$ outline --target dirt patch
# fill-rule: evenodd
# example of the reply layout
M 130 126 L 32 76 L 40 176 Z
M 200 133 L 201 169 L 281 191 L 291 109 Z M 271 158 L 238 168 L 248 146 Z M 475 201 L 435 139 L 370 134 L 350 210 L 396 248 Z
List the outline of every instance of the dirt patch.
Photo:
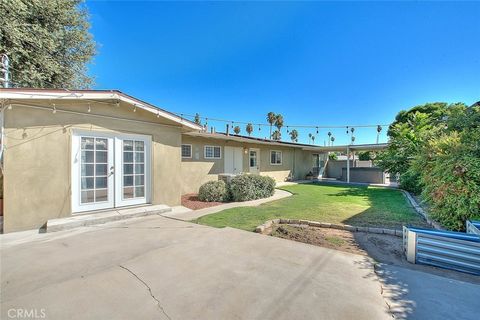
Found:
M 403 251 L 402 238 L 390 235 L 359 232 L 353 232 L 329 228 L 319 228 L 302 225 L 291 225 L 281 224 L 273 226 L 271 235 L 277 237 L 347 252 L 367 256 L 378 262 L 394 265 L 416 270 L 430 273 L 454 279 L 480 284 L 480 277 L 458 272 L 424 265 L 412 264 L 407 261 Z
M 181 205 L 190 209 L 195 210 L 216 206 L 223 204 L 225 203 L 223 202 L 204 202 L 199 200 L 198 198 L 198 194 L 186 194 L 181 197 Z

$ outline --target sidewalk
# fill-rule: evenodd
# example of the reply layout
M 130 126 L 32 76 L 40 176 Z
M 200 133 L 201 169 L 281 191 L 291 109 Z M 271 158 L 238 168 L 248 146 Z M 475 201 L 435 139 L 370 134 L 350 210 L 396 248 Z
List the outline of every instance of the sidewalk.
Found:
M 162 213 L 161 216 L 175 219 L 185 221 L 190 221 L 206 215 L 212 214 L 218 212 L 228 209 L 238 207 L 255 206 L 272 201 L 277 200 L 288 197 L 292 195 L 291 193 L 280 189 L 275 189 L 275 192 L 273 196 L 268 198 L 242 202 L 234 202 L 223 204 L 218 206 L 212 207 L 196 210 L 192 210 L 181 206 L 173 207 L 171 212 Z

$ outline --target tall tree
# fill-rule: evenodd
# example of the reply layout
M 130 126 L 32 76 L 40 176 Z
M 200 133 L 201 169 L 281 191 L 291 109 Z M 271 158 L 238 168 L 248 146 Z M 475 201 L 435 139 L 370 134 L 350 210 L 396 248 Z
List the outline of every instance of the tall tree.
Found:
M 248 123 L 246 127 L 246 132 L 247 132 L 249 136 L 251 136 L 251 132 L 252 133 L 254 129 L 252 124 L 250 123 Z
M 272 128 L 277 118 L 275 113 L 273 112 L 269 112 L 267 115 L 267 122 L 269 123 L 270 127 L 270 139 L 272 139 Z
M 201 123 L 201 119 L 199 114 L 197 112 L 195 115 L 194 122 L 199 125 L 203 125 Z
M 277 141 L 281 140 L 281 132 L 279 130 L 275 130 L 272 134 L 272 138 L 273 140 L 277 140 Z
M 315 135 L 312 134 L 311 140 L 312 138 L 312 144 L 314 144 L 315 139 Z
M 241 130 L 240 126 L 235 126 L 233 130 L 235 131 L 233 132 L 237 135 L 240 134 Z
M 311 143 L 312 138 L 312 134 L 310 132 L 308 135 L 309 139 L 309 143 Z
M 41 88 L 85 88 L 90 87 L 93 81 L 91 77 L 87 75 L 86 65 L 94 55 L 96 46 L 92 36 L 88 31 L 89 27 L 88 14 L 86 7 L 81 0 L 30 1 L 18 0 L 1 0 L 0 5 L 1 18 L 0 29 L 0 53 L 5 53 L 10 57 L 11 79 L 13 86 Z
M 291 130 L 289 134 L 290 134 L 291 141 L 294 142 L 298 142 L 298 137 L 299 135 L 297 130 L 296 129 L 292 129 L 294 130 Z
M 277 114 L 276 117 L 275 122 L 274 124 L 277 129 L 277 130 L 281 132 L 281 129 L 284 125 L 284 120 L 282 115 L 281 114 Z

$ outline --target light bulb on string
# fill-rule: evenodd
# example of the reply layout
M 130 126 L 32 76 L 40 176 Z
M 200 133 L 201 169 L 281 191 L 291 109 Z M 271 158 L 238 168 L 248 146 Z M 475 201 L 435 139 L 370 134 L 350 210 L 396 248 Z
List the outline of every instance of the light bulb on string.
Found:
M 57 112 L 56 107 L 55 103 L 54 105 L 53 103 L 53 108 L 52 113 L 55 114 Z
M 136 112 L 137 108 L 137 106 L 135 104 L 134 107 L 133 112 Z
M 89 114 L 91 111 L 91 107 L 89 103 L 87 111 Z

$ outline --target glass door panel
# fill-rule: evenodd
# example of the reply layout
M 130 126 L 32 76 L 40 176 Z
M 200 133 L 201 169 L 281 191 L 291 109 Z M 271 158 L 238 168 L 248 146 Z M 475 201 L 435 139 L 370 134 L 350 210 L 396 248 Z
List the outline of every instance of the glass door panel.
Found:
M 109 171 L 113 169 L 113 139 L 108 137 L 89 135 L 82 135 L 80 134 L 73 137 L 72 150 L 73 159 L 72 170 L 72 211 L 77 212 L 102 209 L 113 207 L 114 202 L 113 185 L 113 174 Z
M 120 205 L 130 205 L 144 203 L 148 203 L 148 185 L 150 180 L 149 173 L 149 160 L 150 140 L 145 137 L 135 137 L 129 138 L 117 138 L 116 146 L 118 146 L 117 159 L 121 169 L 117 172 L 117 187 L 118 191 L 116 195 L 116 202 Z

